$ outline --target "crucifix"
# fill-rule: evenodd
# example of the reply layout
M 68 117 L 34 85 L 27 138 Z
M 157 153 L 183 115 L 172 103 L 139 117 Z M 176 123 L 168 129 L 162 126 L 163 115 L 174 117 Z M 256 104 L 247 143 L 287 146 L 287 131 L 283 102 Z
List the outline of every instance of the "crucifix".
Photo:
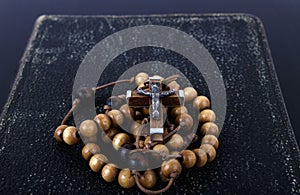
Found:
M 149 78 L 149 90 L 145 91 L 142 89 L 138 89 L 133 91 L 129 90 L 126 95 L 127 103 L 129 107 L 146 107 L 150 106 L 149 110 L 150 116 L 150 135 L 151 141 L 159 142 L 163 142 L 163 135 L 164 131 L 163 126 L 164 122 L 163 117 L 163 110 L 162 105 L 166 107 L 172 107 L 181 106 L 183 102 L 184 98 L 184 94 L 183 90 L 176 91 L 172 89 L 168 91 L 162 91 L 162 85 L 160 77 L 155 76 Z

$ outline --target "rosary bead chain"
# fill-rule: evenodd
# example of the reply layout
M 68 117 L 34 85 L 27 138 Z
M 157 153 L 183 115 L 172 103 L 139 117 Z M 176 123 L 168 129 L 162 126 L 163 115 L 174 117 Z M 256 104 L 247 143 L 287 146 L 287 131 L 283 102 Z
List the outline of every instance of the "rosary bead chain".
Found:
M 208 98 L 204 96 L 199 96 L 196 90 L 192 87 L 187 87 L 184 89 L 185 101 L 190 105 L 174 107 L 167 112 L 174 118 L 167 118 L 163 139 L 169 141 L 165 144 L 151 141 L 150 136 L 145 136 L 145 131 L 149 131 L 149 119 L 146 118 L 149 113 L 149 108 L 145 107 L 137 109 L 130 107 L 124 102 L 125 96 L 121 96 L 109 97 L 110 101 L 120 97 L 123 103 L 118 106 L 119 109 L 112 109 L 111 104 L 105 106 L 106 113 L 102 114 L 98 114 L 93 120 L 85 120 L 80 125 L 79 130 L 72 126 L 64 125 L 78 104 L 90 96 L 98 90 L 123 82 L 136 82 L 137 88 L 142 88 L 149 87 L 149 76 L 145 73 L 138 73 L 136 77 L 129 80 L 121 80 L 90 89 L 82 89 L 80 95 L 74 100 L 71 108 L 64 118 L 60 126 L 57 127 L 54 133 L 55 139 L 59 142 L 64 142 L 70 146 L 80 141 L 79 134 L 84 137 L 83 140 L 87 143 L 82 150 L 82 155 L 85 160 L 88 160 L 91 170 L 95 172 L 101 172 L 102 178 L 109 183 L 117 180 L 121 187 L 126 188 L 131 188 L 136 184 L 144 193 L 155 194 L 164 192 L 169 189 L 174 181 L 180 174 L 183 168 L 190 168 L 194 166 L 202 167 L 207 163 L 213 161 L 216 157 L 216 150 L 219 146 L 218 136 L 220 131 L 215 123 L 216 117 L 215 113 L 210 108 L 210 102 Z M 116 150 L 120 150 L 128 145 L 133 145 L 135 149 L 129 149 L 133 159 L 140 159 L 140 161 L 128 159 L 133 163 L 142 163 L 147 167 L 149 163 L 139 157 L 145 152 L 157 151 L 157 155 L 164 161 L 159 169 L 158 175 L 163 182 L 169 182 L 167 186 L 160 190 L 155 191 L 150 190 L 156 183 L 158 178 L 153 170 L 147 170 L 142 174 L 134 170 L 124 169 L 120 170 L 113 164 L 108 162 L 106 156 L 102 154 L 99 145 L 97 145 L 97 139 L 101 139 L 105 143 L 111 143 Z M 203 136 L 200 142 L 200 147 L 195 149 L 183 149 L 183 147 L 196 140 L 199 136 L 190 134 L 186 136 L 182 137 L 181 132 L 191 130 L 195 122 L 200 122 L 201 127 L 199 133 Z M 162 89 L 172 89 L 179 90 L 180 86 L 176 81 L 179 75 L 174 75 L 165 79 L 161 77 L 160 80 L 165 84 Z M 129 127 L 136 141 L 131 143 L 130 136 L 122 130 L 121 125 L 126 122 Z M 198 121 L 194 121 L 188 112 L 187 107 L 200 111 L 198 117 Z M 127 123 L 133 118 L 133 123 Z M 180 133 L 176 133 L 181 129 Z M 98 134 L 99 130 L 103 130 Z

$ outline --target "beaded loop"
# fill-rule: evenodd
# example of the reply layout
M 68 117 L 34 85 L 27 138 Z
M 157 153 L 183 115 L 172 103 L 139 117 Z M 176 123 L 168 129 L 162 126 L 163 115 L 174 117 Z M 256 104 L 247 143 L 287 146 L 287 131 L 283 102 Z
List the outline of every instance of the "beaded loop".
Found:
M 202 167 L 216 158 L 216 151 L 219 146 L 218 136 L 219 132 L 218 126 L 214 123 L 216 119 L 216 115 L 210 108 L 211 103 L 209 99 L 202 95 L 198 96 L 198 92 L 192 87 L 187 87 L 183 89 L 186 105 L 174 106 L 167 109 L 162 109 L 162 115 L 168 114 L 165 121 L 162 125 L 163 135 L 163 141 L 152 140 L 149 132 L 152 126 L 151 116 L 153 109 L 146 106 L 142 107 L 133 107 L 126 103 L 126 95 L 122 95 L 109 97 L 104 108 L 104 113 L 97 114 L 94 119 L 82 121 L 78 131 L 76 127 L 66 125 L 66 123 L 73 112 L 78 105 L 83 105 L 93 97 L 97 91 L 119 83 L 136 83 L 136 89 L 142 89 L 145 93 L 149 92 L 151 82 L 151 77 L 146 73 L 139 73 L 133 78 L 126 80 L 120 80 L 89 89 L 90 88 L 81 88 L 75 98 L 71 108 L 65 116 L 60 125 L 55 129 L 54 138 L 59 142 L 63 142 L 69 145 L 77 144 L 80 140 L 79 133 L 86 145 L 82 148 L 82 157 L 89 162 L 89 166 L 93 172 L 100 172 L 103 179 L 107 182 L 112 182 L 117 180 L 121 187 L 126 188 L 133 188 L 136 184 L 139 189 L 148 194 L 159 194 L 168 190 L 182 171 L 183 168 Z M 124 168 L 121 170 L 114 164 L 110 163 L 105 155 L 100 153 L 100 147 L 105 152 L 101 144 L 111 144 L 124 164 L 129 166 L 133 169 Z M 160 86 L 165 90 L 178 91 L 181 87 L 176 81 L 179 76 L 175 75 L 165 78 L 156 75 L 156 79 L 163 84 Z M 146 154 L 150 154 L 155 159 L 162 163 L 157 174 L 152 170 L 148 169 L 150 163 Z M 156 184 L 159 177 L 162 182 L 169 182 L 166 186 L 159 190 L 151 190 Z M 192 132 L 192 130 L 198 124 L 200 124 L 198 131 Z M 195 111 L 198 115 L 198 120 L 193 118 Z M 144 172 L 139 174 L 138 168 L 143 168 Z M 133 135 L 128 135 L 125 131 L 129 131 Z

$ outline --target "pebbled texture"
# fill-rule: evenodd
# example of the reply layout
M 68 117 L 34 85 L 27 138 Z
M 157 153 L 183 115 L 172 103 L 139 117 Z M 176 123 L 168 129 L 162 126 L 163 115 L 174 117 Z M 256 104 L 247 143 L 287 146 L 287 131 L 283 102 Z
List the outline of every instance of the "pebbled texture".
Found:
M 290 124 L 276 76 L 262 23 L 256 17 L 242 14 L 211 14 L 209 15 L 168 15 L 146 16 L 43 16 L 38 19 L 30 41 L 23 57 L 18 75 L 11 94 L 1 118 L 0 131 L 0 191 L 14 194 L 35 193 L 126 193 L 124 194 L 141 193 L 137 187 L 125 191 L 116 183 L 107 183 L 102 180 L 100 175 L 91 171 L 87 163 L 81 156 L 81 146 L 67 146 L 56 142 L 53 137 L 53 130 L 59 123 L 71 105 L 71 95 L 73 82 L 77 69 L 87 52 L 98 42 L 112 33 L 131 26 L 150 24 L 166 25 L 182 30 L 198 39 L 209 51 L 217 63 L 225 81 L 228 104 L 226 120 L 220 136 L 220 145 L 216 160 L 200 170 L 195 168 L 184 171 L 168 192 L 174 194 L 192 193 L 253 194 L 281 194 L 300 193 L 300 166 L 299 150 Z M 157 60 L 174 64 L 185 64 L 184 73 L 195 83 L 197 79 L 203 80 L 199 73 L 195 72 L 189 61 L 174 53 L 157 48 L 139 48 L 125 53 L 114 60 L 99 82 L 115 80 L 130 65 L 149 60 Z M 204 94 L 209 95 L 205 82 L 195 87 Z

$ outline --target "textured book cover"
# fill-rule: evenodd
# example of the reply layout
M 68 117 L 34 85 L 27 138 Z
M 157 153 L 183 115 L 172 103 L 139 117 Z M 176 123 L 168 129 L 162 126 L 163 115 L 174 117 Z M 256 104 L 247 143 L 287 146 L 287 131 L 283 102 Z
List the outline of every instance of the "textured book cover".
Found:
M 137 187 L 130 189 L 123 189 L 116 183 L 107 183 L 101 178 L 101 174 L 92 172 L 87 162 L 81 156 L 81 145 L 69 146 L 57 143 L 53 137 L 54 130 L 72 104 L 72 87 L 78 68 L 89 51 L 100 41 L 114 33 L 130 27 L 145 25 L 158 25 L 170 27 L 184 32 L 198 40 L 208 50 L 221 72 L 227 96 L 227 108 L 223 126 L 219 139 L 220 144 L 215 161 L 200 169 L 185 169 L 168 192 L 180 194 L 186 193 L 257 194 L 283 194 L 300 193 L 300 164 L 299 151 L 284 103 L 272 60 L 263 26 L 260 20 L 250 15 L 237 14 L 182 15 L 127 16 L 41 16 L 37 21 L 27 48 L 21 62 L 20 68 L 10 96 L 1 117 L 0 130 L 0 193 L 6 192 L 15 194 L 34 193 L 122 193 L 129 194 L 141 192 Z M 185 58 L 171 51 L 156 47 L 133 48 L 117 56 L 104 71 L 99 81 L 102 83 L 116 80 L 128 67 L 148 61 L 160 61 L 173 65 L 184 64 L 181 69 L 201 93 L 210 95 L 203 76 L 193 69 L 193 64 Z M 165 186 L 159 182 L 156 188 Z

